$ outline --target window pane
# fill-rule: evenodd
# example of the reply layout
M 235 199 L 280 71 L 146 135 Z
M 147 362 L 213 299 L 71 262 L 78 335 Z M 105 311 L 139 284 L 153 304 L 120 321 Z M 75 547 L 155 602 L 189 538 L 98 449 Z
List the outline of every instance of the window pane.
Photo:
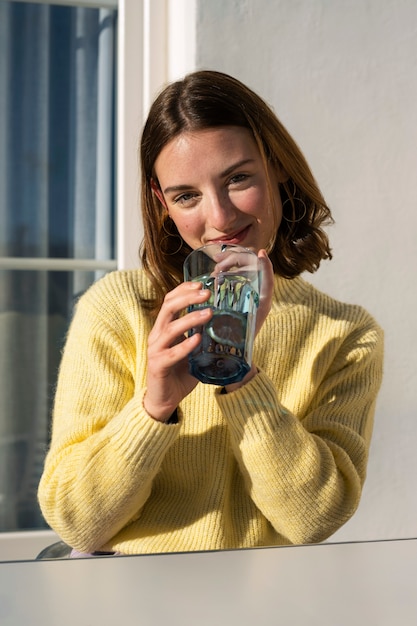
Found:
M 0 1 L 0 258 L 71 259 L 92 259 L 107 260 L 115 258 L 115 121 L 115 47 L 116 11 Z M 37 502 L 37 488 L 48 443 L 51 409 L 62 347 L 76 298 L 104 271 L 39 271 L 33 270 L 0 269 L 0 531 L 45 527 Z
M 37 487 L 41 473 L 49 436 L 51 408 L 61 352 L 75 302 L 79 294 L 75 293 L 75 284 L 89 282 L 77 272 L 10 271 L 0 271 L 0 474 L 0 531 L 35 528 L 45 526 L 37 504 Z
M 116 11 L 0 1 L 0 256 L 87 258 L 115 258 L 114 215 L 114 117 L 115 71 L 114 48 Z

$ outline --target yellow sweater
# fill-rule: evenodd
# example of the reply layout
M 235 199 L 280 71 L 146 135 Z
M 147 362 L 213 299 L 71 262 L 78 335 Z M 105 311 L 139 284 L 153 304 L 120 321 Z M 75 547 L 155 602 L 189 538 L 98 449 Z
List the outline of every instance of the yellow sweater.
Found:
M 365 476 L 377 392 L 382 378 L 383 332 L 363 308 L 336 302 L 299 278 L 290 281 L 276 277 L 273 307 L 255 342 L 254 361 L 261 372 L 245 386 L 231 394 L 222 394 L 220 388 L 200 383 L 178 408 L 179 424 L 165 425 L 151 419 L 142 406 L 146 377 L 146 346 L 151 323 L 139 305 L 139 292 L 149 296 L 150 286 L 142 271 L 113 272 L 96 283 L 79 300 L 64 350 L 56 393 L 51 443 L 39 489 L 40 504 L 47 522 L 68 544 L 80 551 L 113 550 L 128 554 L 232 548 L 317 542 L 327 538 L 352 516 L 358 505 Z

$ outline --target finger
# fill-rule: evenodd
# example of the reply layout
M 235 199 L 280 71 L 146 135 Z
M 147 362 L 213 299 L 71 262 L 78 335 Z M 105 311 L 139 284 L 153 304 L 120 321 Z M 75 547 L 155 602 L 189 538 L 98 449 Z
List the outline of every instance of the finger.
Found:
M 164 326 L 171 321 L 178 318 L 181 313 L 189 307 L 195 305 L 200 305 L 209 299 L 210 295 L 210 291 L 206 289 L 202 289 L 201 283 L 195 282 L 182 283 L 166 295 L 154 325 L 162 331 Z
M 159 350 L 169 349 L 176 344 L 183 341 L 186 334 L 193 328 L 201 327 L 209 321 L 213 315 L 213 310 L 209 307 L 197 309 L 179 318 L 172 321 L 166 325 L 162 333 L 157 329 L 154 328 L 149 335 L 149 345 L 157 345 Z
M 274 277 L 273 266 L 265 250 L 260 250 L 258 255 L 261 265 L 260 290 L 259 305 L 256 317 L 256 334 L 258 333 L 270 311 L 272 304 L 274 285 Z
M 255 270 L 253 256 L 252 252 L 236 252 L 232 251 L 226 256 L 219 254 L 214 256 L 214 260 L 218 261 L 216 262 L 215 272 L 253 271 Z
M 271 261 L 268 256 L 266 250 L 261 249 L 258 254 L 258 258 L 260 262 L 261 266 L 260 294 L 260 300 L 272 300 L 273 289 L 274 285 L 274 275 L 273 266 Z
M 190 353 L 198 346 L 201 341 L 201 334 L 197 333 L 189 337 L 185 338 L 184 335 L 182 341 L 173 345 L 166 349 L 160 350 L 150 349 L 148 352 L 148 373 L 155 377 L 159 378 L 173 373 L 172 369 L 183 361 L 185 361 Z

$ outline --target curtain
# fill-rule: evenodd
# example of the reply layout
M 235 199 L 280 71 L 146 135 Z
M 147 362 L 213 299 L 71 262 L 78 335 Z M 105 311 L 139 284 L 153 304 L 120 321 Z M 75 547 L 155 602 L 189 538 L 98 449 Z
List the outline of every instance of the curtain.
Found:
M 114 258 L 114 143 L 115 46 L 116 12 L 105 10 L 0 1 L 0 259 L 27 258 L 99 259 L 106 260 Z M 9 268 L 0 270 L 0 531 L 46 527 L 37 503 L 37 488 L 48 444 L 51 408 L 62 346 L 76 299 L 100 274 L 90 271 L 53 271 Z

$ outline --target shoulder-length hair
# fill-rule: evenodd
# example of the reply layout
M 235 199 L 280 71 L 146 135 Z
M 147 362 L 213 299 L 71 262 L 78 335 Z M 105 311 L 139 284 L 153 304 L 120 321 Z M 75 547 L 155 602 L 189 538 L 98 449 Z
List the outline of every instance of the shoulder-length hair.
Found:
M 191 249 L 180 236 L 173 222 L 151 187 L 158 183 L 155 171 L 155 162 L 161 151 L 170 141 L 181 133 L 225 126 L 238 126 L 250 130 L 257 144 L 266 169 L 268 164 L 284 170 L 288 176 L 287 180 L 279 184 L 283 216 L 277 231 L 273 235 L 268 252 L 276 274 L 289 279 L 293 278 L 305 271 L 313 272 L 317 270 L 321 261 L 332 257 L 328 238 L 322 227 L 333 222 L 330 210 L 326 204 L 303 154 L 293 139 L 264 100 L 238 80 L 224 73 L 203 69 L 190 74 L 183 79 L 168 85 L 159 95 L 153 103 L 143 130 L 140 148 L 141 174 L 141 194 L 144 234 L 141 250 L 142 265 L 154 288 L 155 297 L 143 303 L 156 316 L 165 294 L 181 282 L 183 261 Z

